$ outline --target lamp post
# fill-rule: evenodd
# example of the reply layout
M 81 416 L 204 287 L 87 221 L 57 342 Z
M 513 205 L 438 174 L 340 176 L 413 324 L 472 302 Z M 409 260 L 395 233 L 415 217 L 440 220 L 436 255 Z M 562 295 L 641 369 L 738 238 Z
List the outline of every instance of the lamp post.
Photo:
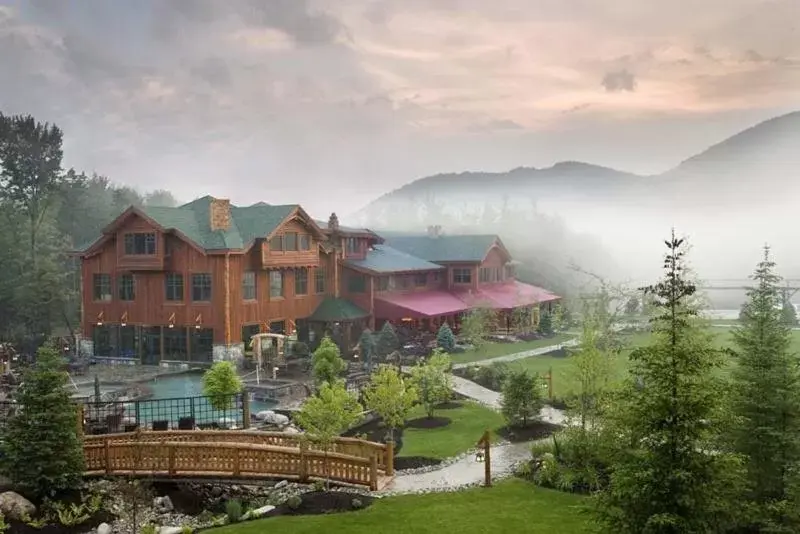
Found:
M 277 373 L 279 369 L 279 367 L 275 366 L 272 369 L 272 379 L 273 381 L 277 379 Z

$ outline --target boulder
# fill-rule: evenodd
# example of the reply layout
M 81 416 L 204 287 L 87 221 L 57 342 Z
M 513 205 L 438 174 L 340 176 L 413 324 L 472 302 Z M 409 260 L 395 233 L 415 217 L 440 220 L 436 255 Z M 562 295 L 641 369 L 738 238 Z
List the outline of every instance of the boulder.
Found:
M 111 534 L 112 532 L 112 527 L 107 523 L 104 522 L 99 525 L 98 526 L 96 530 L 98 534 Z
M 158 534 L 181 534 L 183 531 L 183 527 L 177 526 L 161 526 L 158 530 Z
M 268 424 L 279 426 L 287 426 L 289 423 L 289 418 L 286 416 L 275 412 L 270 410 L 262 412 L 264 416 L 263 421 Z
M 174 508 L 173 504 L 168 496 L 161 497 L 155 497 L 153 503 L 154 508 L 157 513 L 166 513 L 173 512 Z
M 36 506 L 22 495 L 12 491 L 8 491 L 0 494 L 0 512 L 6 517 L 16 520 L 21 520 L 26 516 L 30 517 L 35 515 L 36 511 Z
M 256 519 L 261 517 L 274 510 L 276 507 L 272 505 L 266 505 L 259 508 L 250 511 L 246 513 L 243 517 L 244 520 Z

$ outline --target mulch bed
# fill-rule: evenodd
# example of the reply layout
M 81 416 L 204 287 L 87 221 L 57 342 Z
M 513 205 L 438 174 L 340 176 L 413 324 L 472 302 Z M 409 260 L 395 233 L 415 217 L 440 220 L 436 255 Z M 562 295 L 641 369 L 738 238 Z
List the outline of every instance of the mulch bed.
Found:
M 375 499 L 369 496 L 359 495 L 347 492 L 317 491 L 303 494 L 301 497 L 301 504 L 295 509 L 290 508 L 286 503 L 280 505 L 264 517 L 269 517 L 285 515 L 315 515 L 346 512 L 369 507 Z M 357 508 L 353 506 L 353 499 L 361 500 L 361 507 Z
M 406 428 L 421 429 L 433 429 L 446 427 L 452 422 L 450 418 L 433 416 L 435 417 L 423 417 L 407 421 Z
M 79 534 L 91 531 L 99 524 L 105 522 L 110 524 L 115 520 L 115 516 L 109 512 L 104 510 L 100 510 L 86 521 L 78 525 L 66 526 L 59 524 L 48 524 L 41 528 L 36 528 L 21 522 L 6 518 L 9 528 L 5 534 Z
M 168 496 L 173 505 L 175 511 L 186 515 L 195 516 L 199 515 L 211 505 L 211 511 L 220 512 L 224 511 L 224 507 L 221 503 L 221 499 L 214 499 L 213 504 L 207 495 L 201 495 L 191 487 L 184 484 L 169 482 L 153 482 L 152 485 L 153 494 L 160 496 Z
M 460 408 L 463 406 L 463 402 L 458 401 L 454 400 L 451 400 L 444 403 L 437 405 L 436 408 L 438 410 L 451 410 Z
M 408 456 L 406 457 L 396 457 L 394 460 L 394 469 L 400 471 L 404 470 L 425 468 L 439 465 L 443 462 L 441 459 L 419 456 Z
M 517 428 L 504 427 L 498 430 L 498 435 L 503 438 L 513 443 L 522 442 L 546 438 L 563 428 L 559 425 L 546 422 L 537 421 L 532 423 L 525 427 Z

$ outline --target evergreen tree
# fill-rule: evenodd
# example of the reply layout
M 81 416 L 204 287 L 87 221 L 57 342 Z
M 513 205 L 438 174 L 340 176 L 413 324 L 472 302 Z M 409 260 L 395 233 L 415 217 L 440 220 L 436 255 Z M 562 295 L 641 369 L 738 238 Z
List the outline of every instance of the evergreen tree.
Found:
M 361 350 L 361 355 L 368 369 L 372 369 L 372 358 L 376 348 L 376 341 L 375 336 L 369 328 L 363 329 L 363 331 L 359 339 L 359 346 Z
M 512 373 L 505 382 L 502 393 L 502 413 L 509 425 L 513 427 L 527 427 L 529 423 L 538 419 L 543 405 L 541 392 L 542 380 L 538 374 L 531 375 L 524 369 Z
M 554 333 L 553 328 L 553 321 L 552 315 L 548 312 L 543 312 L 541 316 L 538 328 L 540 333 L 546 336 L 550 336 Z
M 721 400 L 722 386 L 716 375 L 723 363 L 721 351 L 714 347 L 712 337 L 704 329 L 695 295 L 696 287 L 689 279 L 684 258 L 683 240 L 675 238 L 673 233 L 664 262 L 665 277 L 655 285 L 644 289 L 653 296 L 659 312 L 651 321 L 654 340 L 650 345 L 634 350 L 631 355 L 631 376 L 620 393 L 605 422 L 617 435 L 609 486 L 598 495 L 597 517 L 607 531 L 616 534 L 695 534 L 725 531 L 731 520 L 731 501 L 738 488 L 739 467 L 735 458 L 718 450 L 719 429 L 724 412 Z
M 788 299 L 784 299 L 782 305 L 781 310 L 781 314 L 782 322 L 786 325 L 790 327 L 794 327 L 798 325 L 798 321 L 797 312 L 794 306 Z
M 399 340 L 394 328 L 390 322 L 386 321 L 379 332 L 376 347 L 376 354 L 385 361 L 387 357 L 399 348 Z
M 25 376 L 15 395 L 21 410 L 10 419 L 4 432 L 2 445 L 4 474 L 23 490 L 36 497 L 49 497 L 59 492 L 76 488 L 80 485 L 84 469 L 84 457 L 82 443 L 77 433 L 78 415 L 76 406 L 67 390 L 68 376 L 62 369 L 63 363 L 55 347 L 47 343 L 38 350 L 35 365 Z
M 312 373 L 318 387 L 326 383 L 333 385 L 347 369 L 347 364 L 341 357 L 339 347 L 326 335 L 322 340 L 319 346 L 314 352 L 312 356 Z
M 438 347 L 448 353 L 452 353 L 456 344 L 456 339 L 448 323 L 443 323 L 440 327 L 437 333 L 437 343 Z
M 776 503 L 788 502 L 790 485 L 789 474 L 800 458 L 800 376 L 795 355 L 790 353 L 791 337 L 790 327 L 782 320 L 780 277 L 774 273 L 775 264 L 770 257 L 769 248 L 765 247 L 763 260 L 759 263 L 753 276 L 755 286 L 748 291 L 748 298 L 741 315 L 741 326 L 734 331 L 735 351 L 738 365 L 733 373 L 733 409 L 737 422 L 731 435 L 734 451 L 744 456 L 747 469 L 748 499 L 755 505 L 747 526 L 762 531 L 787 526 L 775 507 Z

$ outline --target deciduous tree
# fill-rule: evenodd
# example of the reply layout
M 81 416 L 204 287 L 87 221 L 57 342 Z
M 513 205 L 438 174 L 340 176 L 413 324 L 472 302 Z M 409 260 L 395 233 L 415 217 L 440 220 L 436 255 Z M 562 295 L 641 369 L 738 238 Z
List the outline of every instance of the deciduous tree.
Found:
M 229 410 L 233 408 L 235 395 L 241 392 L 243 388 L 243 384 L 237 372 L 235 365 L 229 361 L 220 361 L 214 363 L 203 375 L 202 379 L 203 391 L 212 407 L 217 410 Z
M 383 364 L 377 371 L 371 375 L 370 382 L 365 392 L 365 406 L 379 415 L 388 429 L 390 439 L 394 440 L 394 430 L 403 426 L 410 411 L 418 399 L 418 394 L 416 389 L 411 383 L 406 381 L 394 367 Z
M 436 406 L 446 401 L 450 398 L 452 386 L 449 371 L 451 364 L 450 357 L 439 349 L 435 349 L 433 353 L 426 361 L 419 363 L 411 369 L 411 381 L 417 392 L 421 403 L 424 407 L 429 418 L 433 417 Z
M 326 335 L 321 341 L 320 345 L 314 352 L 312 356 L 312 372 L 318 386 L 325 383 L 333 384 L 338 381 L 341 376 L 347 368 L 347 364 L 341 357 L 339 347 Z

